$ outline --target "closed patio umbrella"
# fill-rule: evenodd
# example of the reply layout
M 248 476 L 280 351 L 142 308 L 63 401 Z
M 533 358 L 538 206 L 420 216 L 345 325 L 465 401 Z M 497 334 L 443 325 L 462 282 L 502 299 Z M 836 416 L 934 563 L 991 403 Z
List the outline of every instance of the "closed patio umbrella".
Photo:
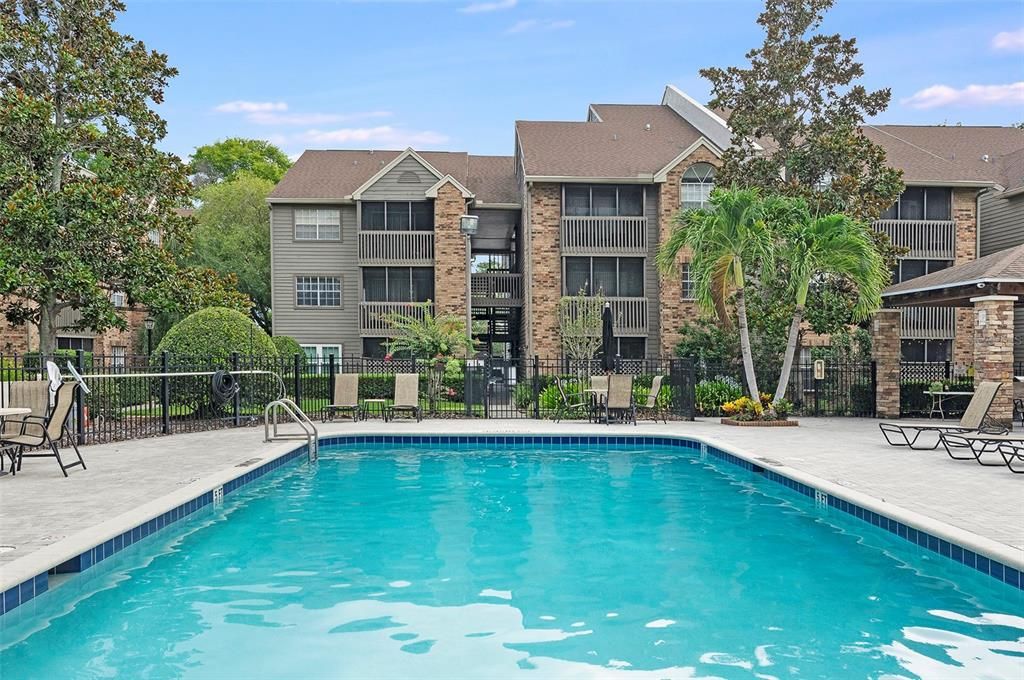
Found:
M 609 372 L 613 370 L 615 366 L 615 342 L 613 326 L 613 318 L 610 303 L 606 301 L 602 314 L 602 368 Z

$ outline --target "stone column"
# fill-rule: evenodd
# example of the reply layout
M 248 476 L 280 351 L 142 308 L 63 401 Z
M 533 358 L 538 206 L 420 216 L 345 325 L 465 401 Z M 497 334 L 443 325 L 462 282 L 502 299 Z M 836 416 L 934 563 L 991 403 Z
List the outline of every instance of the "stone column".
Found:
M 996 422 L 1007 424 L 1012 423 L 1014 313 L 1013 306 L 1018 297 L 1008 295 L 990 295 L 970 299 L 974 309 L 974 352 L 975 386 L 985 380 L 1002 382 L 1003 386 L 998 392 L 989 412 L 989 417 Z
M 466 312 L 466 250 L 465 237 L 460 231 L 460 217 L 466 213 L 465 200 L 460 191 L 450 181 L 438 188 L 434 206 L 434 240 L 435 314 L 448 313 L 464 316 Z
M 872 353 L 876 366 L 876 416 L 882 418 L 898 418 L 900 414 L 900 370 L 901 348 L 901 309 L 882 309 L 875 314 L 872 324 Z

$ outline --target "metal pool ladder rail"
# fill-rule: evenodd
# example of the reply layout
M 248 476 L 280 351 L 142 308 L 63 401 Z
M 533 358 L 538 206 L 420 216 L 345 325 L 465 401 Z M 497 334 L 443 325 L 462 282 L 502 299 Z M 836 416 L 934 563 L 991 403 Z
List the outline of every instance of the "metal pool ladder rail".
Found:
M 265 440 L 267 442 L 286 440 L 306 439 L 308 447 L 308 457 L 310 461 L 316 460 L 318 453 L 318 431 L 314 424 L 295 402 L 287 398 L 281 398 L 271 402 L 266 406 L 264 414 Z M 282 411 L 290 417 L 291 421 L 299 425 L 303 429 L 303 434 L 294 433 L 286 434 L 279 434 L 278 430 L 279 422 L 279 415 Z

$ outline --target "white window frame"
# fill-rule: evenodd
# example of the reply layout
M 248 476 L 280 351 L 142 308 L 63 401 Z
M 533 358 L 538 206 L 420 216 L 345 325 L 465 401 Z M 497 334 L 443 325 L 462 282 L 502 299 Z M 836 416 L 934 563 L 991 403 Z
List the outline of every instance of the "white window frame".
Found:
M 705 208 L 708 204 L 711 192 L 715 185 L 716 168 L 711 163 L 699 162 L 688 167 L 684 172 L 680 181 L 680 205 L 684 210 Z
M 127 351 L 127 347 L 122 345 L 116 345 L 111 347 L 111 364 L 115 367 L 123 367 L 126 365 Z
M 111 302 L 115 308 L 122 308 L 127 307 L 127 296 L 125 292 L 121 291 L 112 291 L 110 296 Z
M 293 227 L 294 241 L 317 241 L 322 240 L 341 241 L 341 222 L 340 209 L 334 208 L 295 208 L 293 212 Z
M 311 274 L 296 276 L 294 280 L 295 295 L 294 302 L 296 308 L 311 309 L 343 309 L 344 280 L 341 276 Z M 329 304 L 324 302 L 325 296 L 335 292 L 324 285 L 333 281 L 337 282 L 336 290 L 338 297 L 338 304 Z M 300 293 L 311 293 L 316 295 L 317 304 L 305 304 L 300 301 Z M 302 284 L 308 285 L 312 284 L 316 287 L 306 290 L 299 290 Z
M 680 289 L 682 301 L 692 301 L 696 300 L 695 292 L 695 281 L 692 276 L 691 264 L 690 261 L 685 261 L 679 264 L 681 285 Z
M 335 348 L 336 365 L 340 373 L 343 354 L 343 345 L 341 342 L 332 344 L 300 344 L 300 347 L 305 355 L 307 361 L 314 363 L 313 371 L 318 372 L 322 371 L 326 372 L 329 368 L 325 365 L 329 362 L 330 353 L 323 350 L 328 349 Z

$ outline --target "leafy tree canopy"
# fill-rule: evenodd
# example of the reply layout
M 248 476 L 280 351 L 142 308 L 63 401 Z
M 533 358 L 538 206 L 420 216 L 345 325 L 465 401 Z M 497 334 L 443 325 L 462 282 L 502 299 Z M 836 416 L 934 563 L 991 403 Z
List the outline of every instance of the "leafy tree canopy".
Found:
M 864 74 L 855 40 L 816 32 L 835 0 L 768 0 L 758 20 L 765 32 L 764 44 L 746 53 L 747 67 L 705 68 L 700 73 L 712 83 L 712 106 L 726 111 L 733 134 L 733 147 L 725 152 L 717 181 L 721 185 L 757 186 L 764 191 L 805 198 L 815 214 L 841 213 L 864 220 L 873 220 L 894 202 L 902 190 L 901 173 L 886 166 L 884 150 L 865 137 L 859 129 L 865 118 L 883 112 L 891 99 L 889 89 L 869 91 L 857 82 Z
M 245 172 L 273 183 L 279 181 L 292 164 L 287 155 L 276 146 L 264 140 L 234 137 L 198 147 L 192 157 L 190 169 L 197 187 L 233 179 L 238 173 Z
M 42 352 L 54 350 L 56 317 L 65 307 L 81 311 L 82 325 L 98 330 L 126 325 L 109 298 L 112 290 L 126 291 L 130 301 L 146 304 L 156 311 L 178 308 L 189 298 L 238 305 L 239 297 L 224 281 L 205 272 L 183 271 L 164 243 L 174 242 L 187 252 L 194 223 L 177 208 L 189 204 L 191 187 L 181 160 L 156 148 L 166 131 L 165 121 L 150 107 L 163 101 L 164 88 L 176 73 L 163 54 L 148 50 L 144 44 L 114 30 L 113 23 L 125 6 L 118 0 L 4 0 L 0 8 L 0 182 L 3 205 L 0 218 L 0 309 L 12 323 L 37 323 Z
M 195 215 L 198 223 L 193 253 L 189 259 L 192 264 L 213 270 L 224 276 L 237 276 L 239 290 L 251 298 L 250 316 L 267 332 L 271 332 L 270 243 L 269 227 L 269 210 L 266 200 L 275 183 L 242 170 L 229 181 L 207 185 L 199 191 L 201 205 Z

